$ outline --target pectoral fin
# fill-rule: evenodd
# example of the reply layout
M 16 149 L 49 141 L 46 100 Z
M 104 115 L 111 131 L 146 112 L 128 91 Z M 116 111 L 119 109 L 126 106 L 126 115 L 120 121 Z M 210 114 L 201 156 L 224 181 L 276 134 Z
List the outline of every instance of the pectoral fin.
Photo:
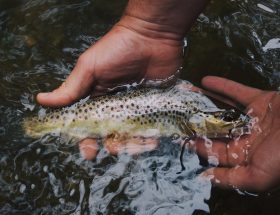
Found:
M 195 131 L 192 130 L 184 120 L 181 120 L 179 124 L 179 128 L 180 128 L 183 134 L 185 134 L 185 137 L 182 138 L 185 138 L 192 139 L 196 137 L 196 135 Z

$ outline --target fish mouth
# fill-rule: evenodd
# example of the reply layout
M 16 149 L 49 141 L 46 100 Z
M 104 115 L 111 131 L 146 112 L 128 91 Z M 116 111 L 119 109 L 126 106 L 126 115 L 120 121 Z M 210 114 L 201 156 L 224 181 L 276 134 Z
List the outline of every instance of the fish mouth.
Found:
M 207 133 L 209 137 L 218 138 L 228 138 L 233 139 L 241 136 L 245 134 L 249 134 L 250 133 L 250 129 L 249 124 L 251 118 L 247 115 L 245 115 L 240 112 L 233 109 L 229 110 L 224 110 L 212 113 L 207 113 L 208 117 L 206 119 L 206 133 Z
M 230 130 L 229 133 L 229 137 L 234 139 L 246 134 L 250 134 L 251 133 L 251 129 L 248 125 L 244 125 L 244 126 L 237 127 Z
M 230 138 L 236 138 L 241 136 L 245 134 L 250 134 L 251 130 L 249 124 L 249 123 L 251 119 L 248 115 L 244 115 L 241 113 L 233 109 L 232 110 L 228 110 L 222 113 L 220 118 L 226 122 L 232 123 L 233 127 L 233 128 L 229 130 L 229 134 L 228 134 Z

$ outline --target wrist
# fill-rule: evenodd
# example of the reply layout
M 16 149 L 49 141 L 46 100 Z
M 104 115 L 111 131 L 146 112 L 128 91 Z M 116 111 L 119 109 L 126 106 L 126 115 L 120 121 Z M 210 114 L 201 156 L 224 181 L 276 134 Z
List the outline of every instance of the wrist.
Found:
M 204 8 L 208 2 L 208 0 L 160 0 L 162 1 L 154 0 L 130 0 L 123 16 L 118 24 L 122 26 L 130 29 L 144 36 L 145 36 L 157 39 L 168 39 L 176 41 L 181 41 L 187 32 L 191 27 L 198 16 Z
M 141 36 L 151 39 L 164 40 L 172 41 L 176 44 L 181 44 L 184 36 L 185 35 L 180 33 L 171 31 L 169 26 L 147 21 L 141 18 L 136 17 L 129 15 L 125 14 L 127 15 L 123 15 L 121 19 L 116 25 L 117 26 L 123 27 L 132 31 L 140 35 Z

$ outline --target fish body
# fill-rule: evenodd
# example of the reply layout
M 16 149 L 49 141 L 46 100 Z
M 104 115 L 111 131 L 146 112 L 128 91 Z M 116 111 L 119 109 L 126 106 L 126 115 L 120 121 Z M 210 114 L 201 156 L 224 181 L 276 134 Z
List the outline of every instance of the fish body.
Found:
M 108 95 L 79 102 L 69 107 L 54 110 L 42 116 L 26 118 L 23 123 L 26 134 L 32 137 L 40 137 L 49 133 L 59 133 L 81 139 L 89 137 L 92 138 L 103 138 L 113 134 L 123 135 L 133 137 L 137 136 L 146 137 L 169 137 L 175 134 L 185 138 L 196 136 L 201 137 L 205 136 L 209 138 L 231 137 L 234 131 L 236 135 L 241 134 L 240 128 L 245 127 L 248 122 L 248 117 L 243 115 L 236 114 L 234 110 L 226 110 L 220 109 L 206 96 L 198 92 L 194 92 L 190 89 L 189 85 L 181 81 L 172 87 L 167 89 L 147 89 L 133 90 L 126 92 L 120 92 L 114 95 Z

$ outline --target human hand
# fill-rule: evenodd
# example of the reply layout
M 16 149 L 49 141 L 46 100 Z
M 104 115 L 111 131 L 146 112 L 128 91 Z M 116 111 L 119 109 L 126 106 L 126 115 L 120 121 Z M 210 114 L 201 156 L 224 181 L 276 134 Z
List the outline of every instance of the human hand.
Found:
M 280 106 L 280 97 L 279 93 L 275 92 L 264 91 L 249 87 L 243 85 L 226 79 L 215 77 L 207 77 L 203 79 L 202 84 L 206 89 L 227 97 L 247 107 L 245 112 L 249 112 L 251 116 L 257 118 L 257 122 L 253 127 L 250 135 L 244 136 L 237 140 L 233 140 L 227 144 L 218 140 L 213 141 L 212 146 L 209 148 L 202 139 L 195 142 L 196 153 L 206 159 L 214 156 L 219 162 L 219 167 L 212 168 L 205 171 L 202 175 L 210 177 L 212 182 L 219 187 L 232 188 L 259 192 L 266 191 L 280 184 Z
M 68 105 L 89 94 L 98 95 L 106 93 L 107 89 L 115 87 L 119 85 L 136 82 L 140 82 L 144 77 L 146 80 L 159 79 L 164 79 L 174 74 L 181 65 L 182 61 L 182 40 L 168 33 L 157 31 L 153 32 L 153 30 L 149 31 L 149 27 L 145 22 L 145 27 L 141 28 L 141 21 L 136 19 L 122 18 L 122 20 L 113 27 L 111 31 L 107 33 L 104 37 L 82 54 L 79 58 L 75 67 L 70 75 L 59 88 L 50 93 L 42 93 L 38 94 L 37 99 L 39 103 L 45 106 L 56 107 Z M 131 26 L 139 26 L 136 30 Z M 153 28 L 157 27 L 153 23 Z

